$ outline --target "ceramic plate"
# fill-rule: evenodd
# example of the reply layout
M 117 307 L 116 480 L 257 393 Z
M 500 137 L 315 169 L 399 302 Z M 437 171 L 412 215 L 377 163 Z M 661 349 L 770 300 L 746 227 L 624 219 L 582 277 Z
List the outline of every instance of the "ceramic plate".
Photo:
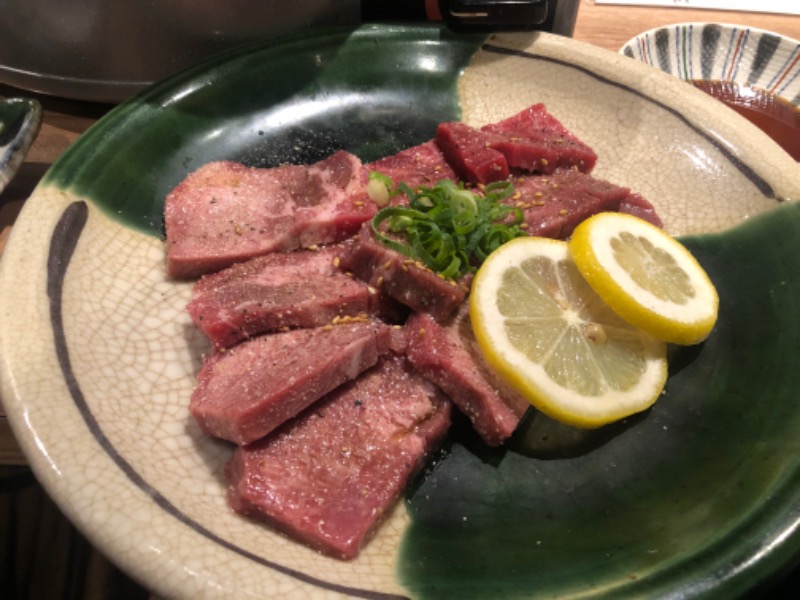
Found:
M 800 372 L 797 368 L 800 240 L 800 204 L 784 200 L 800 197 L 800 168 L 763 134 L 701 93 L 624 56 L 544 33 L 459 37 L 431 27 L 364 26 L 249 46 L 171 79 L 113 110 L 75 143 L 43 179 L 17 220 L 0 266 L 0 337 L 2 396 L 7 414 L 36 474 L 67 515 L 114 561 L 162 597 L 437 598 L 731 596 L 759 586 L 800 557 Z M 490 451 L 464 429 L 455 427 L 436 464 L 417 479 L 358 560 L 331 560 L 227 510 L 223 466 L 232 448 L 201 435 L 186 407 L 206 344 L 184 311 L 191 285 L 167 280 L 161 234 L 164 195 L 188 173 L 209 160 L 227 158 L 261 166 L 313 161 L 343 147 L 368 161 L 431 138 L 439 121 L 458 118 L 477 125 L 504 117 L 539 101 L 600 154 L 596 175 L 637 190 L 654 203 L 670 231 L 685 238 L 712 276 L 722 295 L 720 323 L 706 344 L 671 353 L 671 376 L 663 398 L 646 414 L 590 435 L 575 436 L 532 418 L 506 447 Z

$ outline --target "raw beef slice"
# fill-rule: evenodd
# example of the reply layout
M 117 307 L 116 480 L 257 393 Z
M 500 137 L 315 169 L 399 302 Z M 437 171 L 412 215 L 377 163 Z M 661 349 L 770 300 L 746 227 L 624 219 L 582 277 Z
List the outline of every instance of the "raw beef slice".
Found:
M 343 243 L 314 250 L 298 250 L 293 252 L 268 254 L 203 277 L 194 285 L 192 298 L 187 308 L 195 323 L 206 335 L 217 349 L 226 348 L 258 334 L 286 329 L 318 327 L 345 318 L 375 314 L 393 320 L 401 317 L 400 307 L 367 284 L 344 273 L 338 266 L 340 257 L 353 244 Z
M 381 355 L 388 352 L 392 342 L 391 327 L 379 323 L 359 322 L 309 329 L 300 329 L 257 337 L 242 343 L 227 351 L 215 353 L 206 359 L 198 375 L 198 382 L 190 401 L 190 411 L 205 433 L 240 444 L 247 444 L 264 436 L 340 385 L 353 379 L 376 363 Z
M 293 537 L 329 555 L 344 559 L 354 558 L 372 535 L 409 481 L 443 437 L 450 424 L 450 403 L 440 392 L 412 369 L 403 357 L 391 356 L 355 381 L 340 388 L 281 429 L 256 444 L 238 448 L 226 468 L 229 503 L 235 511 L 264 520 Z
M 446 160 L 444 155 L 435 141 L 432 140 L 376 161 L 364 166 L 369 171 L 377 171 L 391 178 L 395 184 L 402 182 L 406 183 L 412 190 L 422 187 L 432 187 L 441 180 L 447 179 L 452 180 L 456 179 L 455 173 Z
M 566 128 L 540 104 L 536 104 L 507 119 L 477 129 L 460 122 L 445 122 L 438 125 L 436 140 L 448 161 L 461 178 L 473 184 L 485 184 L 506 179 L 511 173 L 520 171 L 528 173 L 549 174 L 559 169 L 574 169 L 588 173 L 593 169 L 597 159 L 596 153 Z
M 516 191 L 515 195 L 502 201 L 522 209 L 528 235 L 567 239 L 578 224 L 590 216 L 599 212 L 610 211 L 630 212 L 660 226 L 660 221 L 651 205 L 641 196 L 631 193 L 629 189 L 572 169 L 556 171 L 550 175 L 517 177 L 514 181 Z
M 350 271 L 358 278 L 367 282 L 376 289 L 415 311 L 427 312 L 442 320 L 447 319 L 463 302 L 471 280 L 471 276 L 462 277 L 459 281 L 448 280 L 438 275 L 423 264 L 387 247 L 374 237 L 370 224 L 366 224 L 361 230 L 352 247 L 341 259 L 341 267 Z
M 525 411 L 531 406 L 527 401 L 497 378 L 484 364 L 470 325 L 467 302 L 463 304 L 456 316 L 445 325 L 440 324 L 428 314 L 414 314 L 407 320 L 406 333 L 408 342 L 407 356 L 416 369 L 445 392 L 464 415 L 468 417 L 473 427 L 488 446 L 498 446 L 511 436 Z
M 340 241 L 356 233 L 361 224 L 375 214 L 377 207 L 365 194 L 361 161 L 352 154 L 341 151 L 311 166 L 287 165 L 269 169 L 253 168 L 227 161 L 209 163 L 185 178 L 166 198 L 165 217 L 168 274 L 175 278 L 188 278 L 215 271 L 263 254 Z
M 509 175 L 509 166 L 505 156 L 499 151 L 491 147 L 491 139 L 488 135 L 461 122 L 447 122 L 439 125 L 437 129 L 437 142 L 452 165 L 454 170 L 463 180 L 477 184 L 486 184 L 506 179 Z
M 490 135 L 489 146 L 504 155 L 510 168 L 521 169 L 525 171 L 547 174 L 559 169 L 574 168 L 582 172 L 590 172 L 596 164 L 597 156 L 594 150 L 576 136 L 551 114 L 547 110 L 543 104 L 535 104 L 504 120 L 481 127 L 481 131 Z

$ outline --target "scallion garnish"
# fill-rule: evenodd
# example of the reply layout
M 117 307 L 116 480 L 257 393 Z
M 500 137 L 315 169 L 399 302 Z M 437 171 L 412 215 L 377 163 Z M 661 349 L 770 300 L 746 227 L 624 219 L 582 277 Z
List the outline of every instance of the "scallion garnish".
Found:
M 519 208 L 498 202 L 514 193 L 513 183 L 506 181 L 493 183 L 485 187 L 482 194 L 478 194 L 451 180 L 442 180 L 432 187 L 422 187 L 415 191 L 402 182 L 396 185 L 384 174 L 372 172 L 369 180 L 385 187 L 389 199 L 399 194 L 405 194 L 409 199 L 409 205 L 387 206 L 378 211 L 371 223 L 375 238 L 388 247 L 414 260 L 420 261 L 433 271 L 449 279 L 456 279 L 469 272 L 474 272 L 491 252 L 507 241 L 525 234 L 520 226 L 523 222 L 523 214 Z

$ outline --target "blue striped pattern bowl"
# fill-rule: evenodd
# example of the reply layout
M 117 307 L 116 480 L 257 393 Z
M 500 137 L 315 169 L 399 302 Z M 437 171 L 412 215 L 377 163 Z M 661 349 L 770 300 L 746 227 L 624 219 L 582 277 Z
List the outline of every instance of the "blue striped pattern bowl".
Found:
M 630 40 L 620 49 L 620 53 L 654 66 L 683 80 L 704 80 L 729 81 L 766 90 L 796 106 L 800 106 L 800 41 L 767 31 L 743 26 L 709 23 L 683 23 L 656 28 L 639 34 Z

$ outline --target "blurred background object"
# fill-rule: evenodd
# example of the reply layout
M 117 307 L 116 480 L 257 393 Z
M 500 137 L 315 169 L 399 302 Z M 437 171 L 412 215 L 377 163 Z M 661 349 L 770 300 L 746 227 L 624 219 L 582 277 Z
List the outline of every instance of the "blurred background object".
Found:
M 364 21 L 407 20 L 418 20 L 443 21 L 454 30 L 540 30 L 567 36 L 573 36 L 580 0 L 362 0 L 362 16 Z
M 360 18 L 360 0 L 304 0 L 300 2 L 286 2 L 279 0 L 115 0 L 4 0 L 0 5 L 0 81 L 24 89 L 69 98 L 107 102 L 124 100 L 148 85 L 214 54 L 260 37 L 285 34 L 323 26 L 356 24 Z
M 627 5 L 636 6 L 683 8 L 706 9 L 759 12 L 782 14 L 800 14 L 800 3 L 784 0 L 596 0 L 597 4 Z
M 453 28 L 514 29 L 535 28 L 572 36 L 580 0 L 304 0 L 298 3 L 275 0 L 115 0 L 4 0 L 0 5 L 0 83 L 31 91 L 67 98 L 110 103 L 123 101 L 149 85 L 225 50 L 259 39 L 307 31 L 315 28 L 355 25 L 363 21 L 416 20 L 444 20 Z

